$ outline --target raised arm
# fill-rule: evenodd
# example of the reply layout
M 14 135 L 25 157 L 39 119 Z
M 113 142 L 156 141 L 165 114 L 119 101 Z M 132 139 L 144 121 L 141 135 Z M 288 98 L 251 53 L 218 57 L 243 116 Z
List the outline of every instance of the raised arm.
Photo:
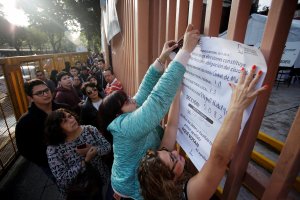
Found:
M 149 73 L 146 73 L 146 74 L 139 88 L 137 93 L 134 98 L 139 106 L 141 106 L 147 98 L 151 92 L 153 88 L 159 79 L 164 70 L 164 65 L 165 63 L 168 59 L 170 54 L 178 45 L 178 44 L 171 40 L 172 41 L 167 41 L 164 45 L 162 51 L 160 55 L 150 67 L 150 69 L 152 65 L 153 67 L 156 71 L 158 75 L 156 76 L 152 79 L 149 78 Z M 199 39 L 200 39 L 199 30 L 193 28 L 193 25 L 189 24 L 187 27 L 184 37 L 184 39 L 182 49 L 186 52 L 191 53 L 195 47 Z M 189 58 L 189 56 L 187 57 L 188 58 L 176 60 L 178 61 L 185 66 Z
M 229 107 L 228 112 L 220 129 L 216 138 L 213 143 L 209 158 L 201 170 L 196 176 L 192 177 L 188 183 L 187 190 L 189 200 L 198 199 L 200 195 L 204 199 L 209 199 L 215 191 L 223 176 L 226 170 L 227 165 L 231 158 L 236 146 L 239 135 L 243 114 L 244 110 L 248 107 L 258 94 L 267 89 L 267 87 L 265 86 L 256 90 L 255 87 L 262 73 L 260 70 L 254 78 L 253 78 L 255 71 L 255 66 L 253 66 L 252 69 L 247 77 L 244 68 L 241 69 L 241 73 L 239 81 L 237 85 L 230 83 L 230 85 L 233 91 Z
M 164 64 L 167 60 L 170 54 L 177 46 L 176 42 L 172 40 L 171 41 L 167 41 L 164 45 L 162 51 L 160 55 L 149 68 L 153 67 L 156 71 L 155 75 L 152 73 L 147 72 L 143 79 L 143 80 L 134 98 L 140 107 L 147 98 L 156 84 L 160 77 L 164 71 Z
M 175 58 L 169 65 L 166 71 L 159 80 L 146 100 L 141 107 L 126 116 L 126 119 L 119 117 L 119 120 L 123 122 L 115 124 L 122 126 L 118 128 L 126 132 L 126 135 L 138 138 L 139 137 L 143 137 L 146 135 L 138 135 L 135 133 L 140 133 L 142 132 L 146 134 L 151 130 L 156 127 L 167 112 L 178 88 L 183 78 L 185 70 L 185 66 L 190 58 L 190 54 L 196 46 L 200 38 L 199 32 L 198 30 L 194 30 L 192 25 L 188 25 L 184 38 L 183 48 L 178 52 Z M 150 72 L 156 71 L 152 68 Z M 136 126 L 137 123 L 140 126 Z M 147 123 L 143 122 L 147 121 Z
M 164 147 L 171 151 L 175 148 L 176 138 L 178 127 L 179 117 L 180 105 L 180 101 L 181 87 L 178 88 L 180 89 L 178 89 L 175 97 L 172 103 L 169 111 L 167 125 L 161 142 L 160 149 L 163 147 Z

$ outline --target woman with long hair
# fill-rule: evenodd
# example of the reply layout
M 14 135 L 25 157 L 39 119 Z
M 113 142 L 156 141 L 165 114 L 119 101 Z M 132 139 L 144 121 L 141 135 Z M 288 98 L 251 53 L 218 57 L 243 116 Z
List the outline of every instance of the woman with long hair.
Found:
M 170 111 L 168 124 L 160 146 L 160 150 L 156 151 L 149 150 L 141 162 L 138 171 L 138 175 L 141 188 L 141 193 L 145 200 L 188 200 L 208 199 L 212 196 L 225 173 L 228 163 L 232 156 L 236 146 L 240 130 L 244 110 L 251 104 L 258 94 L 259 94 L 268 88 L 265 86 L 259 89 L 255 89 L 256 84 L 261 76 L 263 71 L 259 71 L 254 78 L 255 70 L 254 65 L 247 77 L 243 67 L 237 85 L 229 83 L 233 91 L 227 114 L 221 127 L 213 143 L 209 158 L 200 171 L 196 175 L 192 177 L 184 170 L 185 164 L 185 159 L 175 150 L 176 136 L 178 126 L 179 104 L 179 97 L 177 96 Z
M 156 149 L 159 147 L 164 130 L 160 126 L 160 122 L 168 110 L 170 105 L 181 82 L 184 74 L 186 65 L 191 53 L 197 44 L 200 37 L 198 29 L 194 31 L 192 25 L 189 25 L 185 33 L 183 47 L 177 54 L 175 58 L 169 65 L 167 69 L 163 74 L 164 64 L 170 53 L 176 48 L 177 44 L 173 41 L 166 42 L 159 57 L 149 68 L 135 96 L 131 98 L 123 91 L 115 91 L 103 99 L 98 112 L 101 119 L 100 130 L 108 132 L 113 135 L 113 142 L 114 160 L 112 168 L 112 174 L 111 179 L 112 185 L 116 198 L 129 199 L 142 199 L 137 175 L 137 170 L 140 160 L 149 148 Z
M 107 140 L 98 132 L 97 128 L 89 125 L 85 126 L 80 125 L 75 114 L 68 110 L 64 109 L 59 109 L 50 113 L 46 121 L 45 128 L 47 147 L 47 152 L 48 162 L 52 173 L 56 179 L 56 181 L 63 195 L 74 182 L 77 176 L 85 171 L 88 164 L 93 167 L 98 171 L 101 178 L 101 183 L 104 185 L 99 185 L 105 192 L 110 183 L 110 172 L 106 164 L 102 160 L 102 156 L 109 154 L 111 150 L 111 146 Z
M 97 87 L 94 83 L 90 82 L 86 82 L 81 89 L 82 93 L 87 97 L 84 103 L 81 108 L 80 120 L 81 124 L 86 125 L 91 125 L 97 127 L 99 130 L 99 125 L 97 122 L 97 115 L 99 108 L 100 105 L 103 99 L 102 98 Z
M 96 76 L 94 75 L 89 75 L 88 79 L 87 77 L 87 82 L 93 83 L 95 84 L 97 89 L 98 89 L 99 93 L 99 94 L 101 97 L 102 98 L 106 97 L 105 96 L 105 93 L 103 88 L 101 84 L 98 83 L 98 80 Z

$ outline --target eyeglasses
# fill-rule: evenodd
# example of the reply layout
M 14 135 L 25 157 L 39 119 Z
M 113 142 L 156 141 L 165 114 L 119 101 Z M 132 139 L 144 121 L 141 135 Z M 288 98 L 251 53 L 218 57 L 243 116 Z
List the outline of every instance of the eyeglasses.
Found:
M 50 90 L 51 89 L 47 88 L 45 89 L 40 91 L 36 91 L 38 92 L 31 94 L 34 95 L 41 97 L 45 95 L 43 94 L 48 94 Z
M 168 148 L 163 147 L 159 150 L 163 151 L 161 150 L 166 151 L 168 152 L 170 157 L 173 164 L 173 165 L 171 169 L 172 172 L 174 170 L 176 165 L 178 161 L 178 158 L 171 152 L 167 149 Z
M 92 88 L 92 90 L 85 92 L 88 94 L 86 95 L 90 95 L 94 92 L 97 91 L 97 88 Z

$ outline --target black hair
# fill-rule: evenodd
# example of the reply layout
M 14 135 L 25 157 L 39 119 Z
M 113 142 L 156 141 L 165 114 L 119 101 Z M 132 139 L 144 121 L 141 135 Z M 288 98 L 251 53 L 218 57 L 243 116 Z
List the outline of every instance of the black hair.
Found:
M 66 61 L 65 63 L 65 67 L 64 71 L 69 72 L 70 70 L 70 68 L 71 66 L 69 61 Z
M 104 133 L 108 133 L 107 128 L 110 123 L 119 115 L 122 114 L 122 110 L 121 109 L 124 104 L 128 99 L 128 98 L 127 94 L 123 91 L 119 90 L 120 91 L 115 91 L 110 94 L 104 98 L 102 102 L 99 107 L 98 114 L 99 127 L 101 132 Z
M 114 75 L 114 73 L 111 67 L 107 68 L 104 70 L 104 72 L 109 71 L 111 72 L 111 75 Z
M 55 88 L 57 85 L 57 81 L 56 77 L 58 73 L 58 71 L 54 69 L 55 70 L 51 70 L 50 75 L 50 80 L 52 80 L 55 84 Z
M 47 145 L 56 145 L 63 144 L 65 141 L 66 135 L 61 127 L 61 122 L 62 124 L 63 119 L 65 119 L 65 113 L 69 113 L 74 116 L 77 121 L 78 122 L 79 122 L 78 118 L 76 114 L 66 109 L 62 108 L 59 109 L 54 111 L 53 111 L 49 114 L 46 120 L 45 125 L 45 138 Z
M 39 79 L 33 79 L 31 80 L 30 80 L 24 83 L 24 87 L 25 93 L 26 95 L 32 97 L 32 91 L 34 86 L 40 85 L 44 85 L 48 87 L 46 83 L 43 81 Z
M 65 71 L 62 71 L 58 73 L 57 76 L 57 81 L 61 81 L 62 77 L 66 76 L 66 75 L 70 76 L 68 75 L 70 74 Z
M 69 69 L 76 69 L 78 72 L 79 74 L 79 70 L 80 71 L 78 67 L 74 66 Z
M 81 89 L 82 93 L 86 96 L 87 96 L 86 91 L 87 87 L 96 88 L 98 87 L 93 83 L 89 82 L 85 82 L 87 83 L 84 83 Z M 99 95 L 99 92 L 98 93 Z
M 40 70 L 36 70 L 35 73 L 36 74 L 42 72 L 40 73 L 45 74 L 44 71 Z
M 90 81 L 91 78 L 95 78 L 97 80 L 96 76 L 92 75 L 89 75 L 87 79 L 87 81 Z
M 84 66 L 81 67 L 81 71 L 86 70 L 88 70 L 88 67 L 84 65 Z

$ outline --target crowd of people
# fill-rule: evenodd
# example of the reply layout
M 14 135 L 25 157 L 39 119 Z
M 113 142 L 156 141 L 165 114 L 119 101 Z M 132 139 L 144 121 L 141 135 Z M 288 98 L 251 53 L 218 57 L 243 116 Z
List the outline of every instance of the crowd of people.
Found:
M 241 123 L 243 112 L 258 94 L 267 88 L 254 89 L 262 73 L 253 67 L 247 76 L 244 68 L 241 69 L 241 75 L 238 84 L 230 84 L 233 91 L 231 102 L 225 119 L 213 144 L 210 157 L 200 172 L 193 177 L 184 171 L 185 159 L 175 150 L 176 136 L 178 124 L 180 87 L 190 55 L 196 46 L 200 38 L 199 31 L 194 29 L 192 25 L 188 25 L 184 37 L 183 46 L 165 70 L 165 64 L 171 52 L 179 46 L 175 41 L 169 41 L 164 44 L 161 54 L 150 66 L 137 92 L 133 97 L 129 97 L 123 89 L 121 82 L 115 77 L 112 68 L 106 67 L 103 57 L 95 57 L 84 63 L 77 61 L 73 67 L 68 62 L 62 72 L 52 71 L 48 80 L 43 71 L 36 71 L 36 78 L 24 83 L 25 92 L 30 102 L 29 110 L 19 120 L 16 126 L 16 140 L 19 151 L 25 158 L 39 166 L 57 185 L 65 199 L 138 199 L 198 199 L 202 197 L 207 200 L 212 196 L 225 172 L 226 168 L 236 144 Z M 167 125 L 164 131 L 160 123 L 169 110 L 169 116 Z

